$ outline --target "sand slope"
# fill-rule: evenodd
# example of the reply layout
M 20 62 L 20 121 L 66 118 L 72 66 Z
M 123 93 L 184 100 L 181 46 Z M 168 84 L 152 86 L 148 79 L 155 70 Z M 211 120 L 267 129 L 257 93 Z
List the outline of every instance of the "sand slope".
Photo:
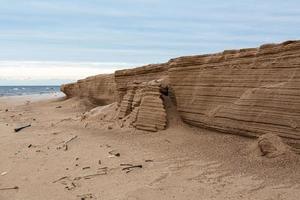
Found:
M 25 99 L 16 101 L 1 98 L 0 103 L 0 173 L 8 172 L 4 175 L 0 175 L 0 188 L 18 186 L 19 190 L 0 190 L 0 200 L 34 200 L 47 199 L 51 200 L 96 199 L 114 200 L 119 199 L 128 199 L 132 200 L 143 199 L 221 199 L 280 199 L 297 200 L 300 195 L 300 167 L 299 156 L 292 155 L 285 155 L 272 159 L 262 157 L 257 147 L 257 140 L 221 134 L 206 130 L 190 127 L 181 123 L 174 110 L 169 107 L 169 126 L 168 130 L 151 133 L 128 128 L 108 127 L 109 122 L 90 121 L 88 126 L 82 120 L 82 113 L 93 106 L 83 102 L 79 102 L 73 99 L 65 101 L 59 100 L 51 100 L 27 103 Z M 142 165 L 142 168 L 137 168 L 127 173 L 120 164 Z M 16 133 L 13 130 L 17 125 L 29 123 L 33 126 Z M 120 157 L 113 157 L 109 152 L 120 153 Z M 73 139 L 67 145 L 67 151 L 64 142 Z M 66 177 L 58 182 L 61 177 Z

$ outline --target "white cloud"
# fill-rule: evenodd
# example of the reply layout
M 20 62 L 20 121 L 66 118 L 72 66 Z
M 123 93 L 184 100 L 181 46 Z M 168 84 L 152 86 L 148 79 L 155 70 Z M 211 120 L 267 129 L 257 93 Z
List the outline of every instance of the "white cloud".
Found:
M 116 70 L 130 67 L 133 64 L 125 63 L 115 63 L 107 62 L 109 63 L 91 62 L 65 62 L 27 61 L 0 61 L 0 80 L 22 80 L 26 81 L 31 80 L 50 80 L 54 79 L 59 80 L 67 80 L 65 79 L 74 80 L 84 78 L 88 76 L 99 74 L 108 73 L 112 73 Z

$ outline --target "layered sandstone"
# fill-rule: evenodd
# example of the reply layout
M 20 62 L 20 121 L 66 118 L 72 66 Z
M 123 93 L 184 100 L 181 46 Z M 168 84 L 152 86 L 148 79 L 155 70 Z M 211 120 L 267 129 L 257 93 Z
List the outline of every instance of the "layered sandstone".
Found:
M 116 88 L 114 78 L 114 74 L 109 74 L 107 75 L 98 75 L 89 77 L 85 79 L 79 80 L 75 83 L 66 84 L 61 86 L 61 91 L 65 93 L 68 98 L 75 97 L 83 98 L 87 98 L 94 103 L 98 105 L 104 105 L 115 102 L 116 98 L 115 96 Z
M 72 84 L 63 85 L 62 90 L 69 97 L 79 96 L 89 98 L 101 105 L 118 101 L 118 120 L 143 130 L 160 130 L 166 128 L 166 114 L 161 96 L 168 95 L 175 105 L 183 121 L 192 125 L 216 130 L 224 133 L 235 134 L 256 138 L 264 134 L 274 134 L 280 136 L 287 142 L 299 148 L 300 140 L 300 41 L 288 41 L 280 44 L 267 44 L 260 47 L 236 50 L 227 50 L 221 53 L 193 56 L 180 57 L 163 64 L 156 64 L 130 69 L 117 71 L 112 75 L 101 75 L 88 78 Z M 151 83 L 160 82 L 156 87 Z
M 152 131 L 165 130 L 167 123 L 167 116 L 162 97 L 163 94 L 166 89 L 165 81 L 162 79 L 139 83 L 134 83 L 129 86 L 127 90 L 125 95 L 124 95 L 120 104 L 119 119 L 122 119 L 124 123 L 130 121 L 127 124 L 141 130 Z
M 272 133 L 280 136 L 297 146 L 300 142 L 300 41 L 289 41 L 281 44 L 276 44 L 264 45 L 258 48 L 225 51 L 222 53 L 198 56 L 182 57 L 170 61 L 169 79 L 175 95 L 177 103 L 177 108 L 182 118 L 185 122 L 193 125 L 212 129 L 227 133 L 255 137 L 265 134 Z
M 137 87 L 138 86 L 134 86 L 136 85 L 128 87 L 128 88 L 125 95 L 123 97 L 121 102 L 119 114 L 119 118 L 121 119 L 128 115 L 133 109 L 133 102 L 135 95 Z
M 161 96 L 160 87 L 155 85 L 150 85 L 152 86 L 147 86 L 144 90 L 144 95 L 141 101 L 141 103 L 140 107 L 138 111 L 137 118 L 135 125 L 136 128 L 139 129 L 149 131 L 154 131 L 163 130 L 166 128 L 167 122 L 167 116 L 162 97 Z
M 117 100 L 120 104 L 129 87 L 131 85 L 134 83 L 138 83 L 145 82 L 157 79 L 161 79 L 165 77 L 167 77 L 168 73 L 169 66 L 166 62 L 162 64 L 153 64 L 135 68 L 131 69 L 121 70 L 116 71 L 115 74 L 115 78 L 117 93 Z

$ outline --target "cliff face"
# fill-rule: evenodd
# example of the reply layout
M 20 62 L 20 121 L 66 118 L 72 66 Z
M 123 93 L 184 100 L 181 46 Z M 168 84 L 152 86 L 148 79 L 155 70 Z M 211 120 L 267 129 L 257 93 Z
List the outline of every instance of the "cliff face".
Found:
M 65 84 L 61 85 L 60 90 L 68 97 L 66 98 L 70 98 L 75 97 L 80 95 L 80 93 L 79 88 L 77 83 L 67 83 L 69 84 Z
M 104 105 L 115 102 L 116 100 L 115 94 L 116 92 L 116 87 L 114 79 L 114 74 L 110 74 L 108 75 L 102 75 L 92 76 L 85 79 L 79 80 L 75 83 L 66 84 L 61 86 L 61 91 L 65 93 L 66 94 L 68 98 L 75 97 L 83 98 L 87 98 L 94 103 L 100 105 Z
M 161 90 L 165 90 L 166 86 L 165 81 L 167 79 L 169 66 L 166 62 L 165 64 L 159 64 L 149 65 L 132 69 L 124 70 L 120 70 L 115 72 L 115 77 L 117 92 L 117 99 L 120 110 L 119 111 L 119 118 L 125 123 L 129 117 L 130 125 L 136 128 L 141 130 L 152 131 L 156 131 L 165 129 L 167 122 L 166 113 L 163 102 Z
M 146 130 L 160 130 L 166 128 L 166 114 L 162 96 L 167 94 L 176 103 L 180 116 L 186 123 L 200 127 L 208 128 L 231 134 L 236 134 L 255 138 L 268 133 L 279 135 L 288 142 L 300 148 L 300 41 L 288 41 L 281 44 L 269 44 L 256 48 L 233 50 L 228 50 L 221 53 L 196 56 L 190 56 L 171 59 L 168 63 L 149 65 L 132 69 L 115 71 L 115 74 L 94 76 L 71 84 L 63 85 L 62 90 L 69 97 L 87 97 L 101 105 L 117 101 L 119 108 L 118 118 L 126 121 L 128 117 L 134 126 Z M 158 85 L 154 92 L 149 92 L 146 87 L 154 83 Z
M 117 100 L 120 104 L 127 90 L 131 84 L 145 82 L 162 78 L 167 77 L 168 73 L 169 66 L 166 62 L 162 64 L 153 64 L 136 68 L 123 70 L 119 70 L 115 72 L 115 79 L 117 91 Z
M 259 48 L 224 51 L 223 53 L 199 56 L 183 57 L 171 60 L 169 74 L 170 84 L 173 88 L 177 103 L 177 108 L 182 118 L 185 122 L 196 126 L 214 129 L 225 133 L 236 134 L 253 137 L 268 133 L 277 134 L 293 143 L 300 143 L 300 42 L 293 42 L 291 41 L 276 45 L 264 45 Z

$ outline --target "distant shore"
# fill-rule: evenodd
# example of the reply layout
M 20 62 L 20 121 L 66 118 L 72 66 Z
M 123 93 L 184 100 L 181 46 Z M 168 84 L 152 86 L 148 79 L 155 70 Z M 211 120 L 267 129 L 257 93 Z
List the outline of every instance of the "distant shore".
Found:
M 34 85 L 30 86 L 22 85 L 16 85 L 14 86 L 0 86 L 0 97 L 5 96 L 19 96 L 41 94 L 51 94 L 60 93 L 60 86 L 58 85 L 55 86 L 51 85 Z
M 65 97 L 65 94 L 61 92 L 55 92 L 55 93 L 37 94 L 22 95 L 8 96 L 0 96 L 0 103 L 3 102 L 8 102 L 12 101 L 16 103 L 23 103 L 27 101 L 33 102 L 37 102 L 38 101 L 52 99 L 56 98 L 60 98 Z

